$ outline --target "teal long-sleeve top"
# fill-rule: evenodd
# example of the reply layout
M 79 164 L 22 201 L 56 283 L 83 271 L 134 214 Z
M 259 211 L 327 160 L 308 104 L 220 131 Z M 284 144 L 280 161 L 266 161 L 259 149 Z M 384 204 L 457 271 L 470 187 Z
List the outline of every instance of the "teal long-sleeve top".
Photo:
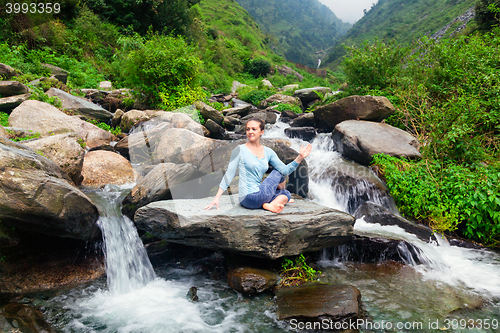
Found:
M 296 169 L 299 164 L 295 160 L 286 165 L 281 161 L 273 150 L 267 147 L 264 147 L 265 154 L 264 158 L 260 159 L 256 156 L 243 144 L 238 146 L 233 150 L 227 170 L 221 181 L 219 187 L 225 191 L 231 182 L 236 172 L 236 169 L 239 168 L 239 196 L 242 197 L 254 192 L 258 192 L 264 173 L 268 170 L 270 164 L 283 175 L 288 175 Z

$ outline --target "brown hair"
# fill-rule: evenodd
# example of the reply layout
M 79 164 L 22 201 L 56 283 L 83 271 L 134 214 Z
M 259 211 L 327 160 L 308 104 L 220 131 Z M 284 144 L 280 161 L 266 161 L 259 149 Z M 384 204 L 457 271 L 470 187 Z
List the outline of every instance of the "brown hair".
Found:
M 247 128 L 247 124 L 251 121 L 255 121 L 259 123 L 261 125 L 259 125 L 261 130 L 263 131 L 265 128 L 265 122 L 261 119 L 255 117 L 250 119 L 245 123 L 245 129 Z

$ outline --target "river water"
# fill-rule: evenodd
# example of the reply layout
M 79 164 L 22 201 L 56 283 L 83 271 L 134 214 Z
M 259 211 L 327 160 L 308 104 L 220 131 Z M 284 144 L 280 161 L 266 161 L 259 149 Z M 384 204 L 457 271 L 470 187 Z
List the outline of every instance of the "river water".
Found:
M 151 265 L 133 222 L 120 214 L 119 204 L 130 187 L 108 186 L 104 189 L 87 193 L 101 210 L 99 223 L 104 235 L 104 252 L 106 256 L 107 278 L 63 292 L 55 296 L 37 301 L 50 323 L 60 332 L 140 332 L 147 333 L 162 332 L 278 332 L 293 331 L 293 327 L 276 319 L 275 299 L 270 293 L 246 298 L 229 288 L 223 278 L 211 278 L 198 262 L 184 264 L 160 263 Z M 349 261 L 349 248 L 345 246 L 323 250 L 316 263 L 321 271 L 320 281 L 327 283 L 343 283 L 353 285 L 361 291 L 363 307 L 367 320 L 363 332 L 500 332 L 500 257 L 492 251 L 467 249 L 449 245 L 446 240 L 438 237 L 438 243 L 426 243 L 398 227 L 367 224 L 362 217 L 355 222 L 356 234 L 401 240 L 398 250 L 401 256 L 400 262 L 379 261 L 367 263 Z M 328 136 L 320 136 L 313 141 L 313 151 L 308 159 L 310 174 L 310 199 L 320 204 L 351 213 L 361 201 L 372 201 L 397 213 L 391 199 L 362 182 L 350 187 L 332 186 L 332 180 L 325 176 L 325 170 L 344 166 L 345 161 L 333 149 L 333 145 Z M 284 138 L 283 130 L 288 125 L 279 123 L 264 135 L 269 138 Z M 199 302 L 192 302 L 185 296 L 192 285 L 198 288 Z M 419 249 L 417 259 L 408 250 L 405 244 L 410 244 Z M 215 261 L 218 254 L 207 251 L 206 261 Z M 292 138 L 292 147 L 297 150 L 304 142 Z

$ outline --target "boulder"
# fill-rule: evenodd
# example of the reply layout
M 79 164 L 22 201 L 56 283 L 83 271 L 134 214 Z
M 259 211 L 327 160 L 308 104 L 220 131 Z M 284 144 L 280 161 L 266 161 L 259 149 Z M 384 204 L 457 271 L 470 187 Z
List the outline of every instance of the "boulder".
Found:
M 257 294 L 271 289 L 276 286 L 278 278 L 276 273 L 268 270 L 246 267 L 241 267 L 229 270 L 227 277 L 227 281 L 230 287 L 239 292 L 246 294 Z
M 289 118 L 293 119 L 297 118 L 300 114 L 293 112 L 295 111 L 289 110 L 285 110 L 281 112 L 281 118 Z
M 275 259 L 285 256 L 296 255 L 305 252 L 316 251 L 342 243 L 350 239 L 352 234 L 354 219 L 351 215 L 301 199 L 296 199 L 295 203 L 287 205 L 279 215 L 262 209 L 250 210 L 239 205 L 237 195 L 221 196 L 220 203 L 220 210 L 213 209 L 208 211 L 203 209 L 212 201 L 212 197 L 201 199 L 185 199 L 153 202 L 139 209 L 134 216 L 134 220 L 138 228 L 167 241 L 186 245 L 218 250 L 224 250 L 241 253 L 251 256 Z
M 47 137 L 37 140 L 26 142 L 25 145 L 29 147 L 39 154 L 48 158 L 57 164 L 73 181 L 76 185 L 80 185 L 83 179 L 81 173 L 84 159 L 85 151 L 78 141 L 79 137 L 74 133 L 61 134 Z
M 314 141 L 313 140 L 316 136 L 316 132 L 314 128 L 315 127 L 289 127 L 291 128 L 286 128 L 284 131 L 288 138 L 299 138 L 306 141 L 310 142 Z
M 15 303 L 9 303 L 3 307 L 2 311 L 6 319 L 10 322 L 12 326 L 17 327 L 22 331 L 19 332 L 48 333 L 57 333 L 47 322 L 44 318 L 43 314 L 38 310 L 30 306 L 25 304 Z
M 85 155 L 81 174 L 83 177 L 82 185 L 94 187 L 102 187 L 108 184 L 123 185 L 127 183 L 135 182 L 136 175 L 130 162 L 119 154 L 113 152 L 102 150 L 90 151 Z
M 150 117 L 146 112 L 138 110 L 131 110 L 126 112 L 121 116 L 120 127 L 122 132 L 127 133 L 131 130 L 130 129 L 140 122 L 146 121 L 150 119 Z M 114 116 L 113 119 L 115 119 Z
M 264 87 L 265 86 L 270 88 L 274 88 L 274 87 L 271 82 L 267 79 L 262 79 L 261 81 Z
M 381 225 L 396 225 L 408 232 L 417 236 L 422 240 L 427 242 L 436 241 L 436 239 L 432 230 L 426 226 L 417 224 L 407 220 L 400 216 L 395 215 L 385 208 L 370 202 L 365 202 L 355 211 L 354 216 L 358 219 L 364 217 L 365 222 L 374 224 L 377 223 Z
M 210 131 L 210 137 L 216 139 L 228 139 L 226 130 L 221 126 L 215 122 L 211 119 L 209 119 L 205 122 L 204 126 Z
M 25 94 L 17 95 L 8 97 L 0 98 L 0 111 L 5 112 L 9 112 L 26 100 L 28 100 L 31 95 L 31 93 L 27 93 Z
M 109 132 L 101 129 L 94 125 L 84 121 L 76 117 L 72 117 L 65 114 L 50 104 L 38 101 L 31 100 L 27 100 L 13 110 L 9 118 L 9 122 L 11 126 L 25 129 L 40 133 L 42 137 L 68 132 L 76 132 L 81 139 L 85 142 L 87 148 L 93 148 L 105 144 L 109 144 L 114 138 Z
M 99 89 L 108 91 L 111 90 L 112 90 L 112 83 L 109 81 L 101 81 L 99 84 Z
M 68 176 L 52 161 L 36 153 L 28 147 L 0 138 L 0 190 L 0 219 L 4 225 L 9 225 L 17 228 L 64 237 L 83 239 L 87 239 L 93 236 L 95 223 L 98 217 L 97 209 L 86 195 L 76 188 Z
M 3 128 L 5 127 L 0 126 L 0 137 L 7 138 L 11 137 L 10 136 L 8 132 Z
M 304 81 L 303 80 L 303 76 L 299 73 L 296 71 L 285 65 L 280 66 L 278 65 L 275 66 L 275 71 L 276 71 L 280 74 L 286 77 L 289 75 L 291 75 L 295 76 L 298 80 L 300 82 Z
M 241 119 L 242 122 L 246 124 L 246 122 L 253 118 L 257 118 L 262 120 L 265 122 L 267 122 L 268 116 L 268 112 L 264 111 L 260 111 L 260 112 L 251 113 Z M 242 133 L 245 133 L 245 127 L 244 127 L 241 129 Z
M 54 65 L 48 64 L 43 64 L 41 65 L 49 69 L 51 73 L 56 79 L 64 83 L 65 84 L 67 83 L 67 79 L 69 74 L 69 72 L 61 68 Z
M 201 136 L 209 136 L 210 132 L 202 125 L 198 122 L 194 121 L 191 116 L 185 113 L 178 113 L 161 111 L 157 111 L 153 112 L 146 110 L 145 112 L 151 117 L 151 121 L 166 122 L 170 123 L 174 128 L 180 128 L 188 130 Z
M 241 121 L 237 118 L 231 116 L 228 116 L 224 117 L 224 124 L 226 129 L 230 131 L 233 131 L 236 127 L 236 125 L 241 125 Z
M 18 245 L 20 240 L 14 229 L 14 228 L 7 227 L 3 226 L 0 222 L 0 249 L 14 247 Z
M 266 111 L 266 117 L 265 122 L 268 124 L 275 124 L 277 120 L 277 114 L 275 112 L 271 111 Z
M 116 127 L 120 125 L 121 119 L 124 114 L 124 111 L 120 110 L 122 109 L 117 109 L 114 113 L 111 122 L 112 127 Z
M 280 89 L 278 90 L 283 91 L 289 91 L 293 90 L 294 91 L 298 89 L 299 89 L 299 85 L 297 84 L 289 84 L 284 86 Z
M 247 87 L 248 86 L 237 81 L 233 81 L 232 83 L 231 92 L 233 93 L 237 92 L 237 90 L 243 87 Z
M 237 107 L 229 108 L 222 111 L 223 115 L 228 116 L 232 116 L 237 115 L 241 117 L 244 117 L 249 114 L 250 110 L 252 109 L 252 105 L 251 104 L 248 104 Z
M 73 114 L 82 115 L 91 119 L 94 119 L 105 122 L 109 121 L 113 116 L 113 114 L 99 106 L 85 99 L 72 95 L 61 90 L 56 88 L 50 88 L 46 93 L 48 96 L 61 98 L 62 104 L 62 109 Z
M 248 106 L 253 107 L 253 105 L 251 104 L 236 98 L 234 98 L 232 99 L 233 107 L 235 108 L 243 106 Z
M 190 164 L 161 163 L 156 166 L 140 180 L 122 202 L 123 206 L 123 213 L 132 219 L 137 209 L 155 201 L 186 197 L 185 190 L 185 183 L 199 176 L 199 172 Z
M 333 92 L 330 88 L 326 87 L 314 87 L 312 88 L 308 88 L 297 90 L 295 90 L 293 95 L 294 97 L 298 97 L 301 101 L 303 105 L 306 105 L 315 100 L 319 99 L 319 97 L 318 93 L 324 96 L 325 94 Z
M 17 81 L 0 81 L 0 96 L 11 96 L 30 93 L 29 92 L 29 88 L 23 84 Z
M 305 113 L 303 114 L 302 114 L 290 121 L 290 126 L 293 127 L 314 127 L 315 119 L 315 115 L 312 113 Z
M 337 151 L 347 158 L 364 165 L 368 165 L 372 160 L 373 155 L 380 153 L 392 156 L 411 158 L 409 159 L 421 158 L 419 151 L 419 141 L 407 132 L 384 123 L 379 123 L 367 121 L 349 120 L 338 124 L 332 134 L 332 138 L 337 148 Z
M 2 79 L 2 77 L 7 80 L 15 76 L 18 76 L 20 73 L 16 70 L 10 66 L 5 64 L 0 63 L 0 79 Z
M 199 101 L 198 101 L 194 103 L 196 107 L 199 111 L 201 115 L 206 121 L 210 119 L 219 125 L 223 125 L 223 120 L 224 118 L 221 112 L 203 102 Z
M 297 287 L 280 288 L 275 292 L 277 299 L 277 320 L 288 320 L 295 319 L 301 322 L 312 324 L 316 322 L 322 323 L 326 321 L 327 323 L 344 321 L 348 323 L 355 323 L 357 319 L 362 317 L 361 302 L 361 295 L 359 290 L 353 286 L 345 285 L 308 284 Z M 313 327 L 308 328 L 306 329 L 313 329 Z
M 318 107 L 313 111 L 315 116 L 315 128 L 322 129 L 327 132 L 333 130 L 336 125 L 346 120 L 366 120 L 379 122 L 386 118 L 395 112 L 395 108 L 387 98 L 382 96 L 360 96 L 354 95 L 339 100 L 329 104 Z
M 302 107 L 302 105 L 299 99 L 295 97 L 290 96 L 281 94 L 275 94 L 265 99 L 259 104 L 259 108 L 264 109 L 271 105 L 273 103 L 281 103 L 285 104 L 296 105 L 300 107 Z

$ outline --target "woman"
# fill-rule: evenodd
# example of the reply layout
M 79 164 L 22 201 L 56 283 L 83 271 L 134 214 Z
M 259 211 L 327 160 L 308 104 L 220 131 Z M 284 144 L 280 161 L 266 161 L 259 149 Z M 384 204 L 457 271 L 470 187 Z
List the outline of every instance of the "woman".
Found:
M 209 210 L 215 205 L 219 210 L 219 199 L 232 180 L 238 166 L 240 171 L 239 186 L 239 199 L 242 206 L 252 209 L 261 208 L 268 210 L 275 213 L 280 213 L 283 209 L 285 204 L 289 202 L 291 198 L 290 192 L 285 189 L 285 177 L 295 170 L 302 160 L 308 156 L 312 149 L 310 144 L 305 147 L 301 147 L 299 155 L 296 159 L 287 165 L 283 163 L 272 149 L 262 146 L 260 142 L 261 137 L 264 133 L 264 127 L 265 123 L 261 119 L 253 118 L 246 123 L 246 133 L 248 142 L 235 148 L 232 153 L 228 168 L 220 184 L 219 189 L 214 199 L 205 209 Z M 262 178 L 264 174 L 268 169 L 269 163 L 276 169 L 261 183 Z

